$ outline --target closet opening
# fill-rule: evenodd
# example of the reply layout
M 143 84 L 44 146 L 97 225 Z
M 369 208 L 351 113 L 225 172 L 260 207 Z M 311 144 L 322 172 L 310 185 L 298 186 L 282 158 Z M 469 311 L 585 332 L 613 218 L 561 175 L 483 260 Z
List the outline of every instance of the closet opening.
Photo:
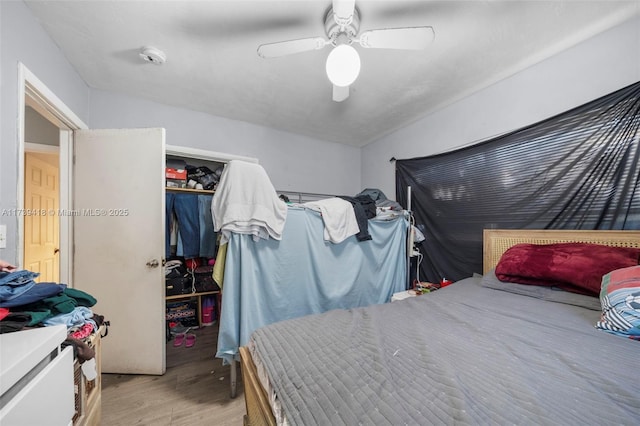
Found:
M 215 231 L 211 211 L 211 202 L 224 167 L 229 161 L 237 159 L 257 163 L 257 159 L 237 156 L 190 148 L 167 146 L 165 161 L 165 239 L 164 256 L 166 319 L 167 361 L 171 364 L 170 355 L 185 348 L 192 348 L 190 358 L 203 351 L 207 351 L 207 356 L 214 356 L 222 302 L 222 266 L 224 262 L 224 250 L 220 250 L 219 237 Z

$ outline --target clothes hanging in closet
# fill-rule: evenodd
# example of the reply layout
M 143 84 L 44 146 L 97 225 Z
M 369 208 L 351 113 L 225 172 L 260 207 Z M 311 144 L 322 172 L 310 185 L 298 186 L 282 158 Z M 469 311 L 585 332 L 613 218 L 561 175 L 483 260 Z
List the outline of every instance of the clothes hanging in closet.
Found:
M 216 257 L 216 248 L 217 234 L 214 229 L 213 219 L 210 207 L 213 196 L 206 194 L 181 194 L 167 192 L 173 197 L 167 197 L 167 215 L 166 254 L 167 258 L 171 256 L 170 236 L 174 218 L 177 223 L 176 250 L 176 255 L 189 259 L 199 257 L 211 259 Z
M 184 194 L 180 193 L 166 192 L 166 219 L 165 252 L 166 258 L 171 257 L 170 237 L 174 214 L 178 224 L 180 236 L 182 241 L 182 255 L 188 259 L 199 257 L 200 249 L 200 220 L 198 216 L 198 199 L 196 194 Z

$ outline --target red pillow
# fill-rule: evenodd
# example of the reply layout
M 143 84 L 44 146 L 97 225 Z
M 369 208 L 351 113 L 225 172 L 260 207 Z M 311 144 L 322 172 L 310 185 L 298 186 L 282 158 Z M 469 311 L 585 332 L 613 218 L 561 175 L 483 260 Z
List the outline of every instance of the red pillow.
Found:
M 546 245 L 526 244 L 518 244 L 508 249 L 502 256 L 495 270 L 496 275 L 500 281 L 534 285 L 558 287 L 567 291 L 595 296 L 599 296 L 603 275 L 620 268 L 638 265 L 640 257 L 640 248 L 612 247 L 595 244 L 579 243 L 559 243 Z

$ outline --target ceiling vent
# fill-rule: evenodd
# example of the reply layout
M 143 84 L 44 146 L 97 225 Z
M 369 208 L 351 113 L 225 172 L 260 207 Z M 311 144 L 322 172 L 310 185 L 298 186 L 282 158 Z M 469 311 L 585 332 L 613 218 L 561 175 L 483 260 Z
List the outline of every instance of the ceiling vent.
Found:
M 144 47 L 139 55 L 144 61 L 152 63 L 158 65 L 163 65 L 166 61 L 166 54 L 162 51 L 156 48 L 152 47 Z

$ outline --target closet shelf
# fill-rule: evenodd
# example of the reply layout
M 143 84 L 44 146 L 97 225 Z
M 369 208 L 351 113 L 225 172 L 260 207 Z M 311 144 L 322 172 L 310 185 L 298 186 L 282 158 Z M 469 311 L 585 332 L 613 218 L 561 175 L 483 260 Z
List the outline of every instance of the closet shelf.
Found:
M 219 294 L 221 290 L 216 290 L 212 291 L 200 292 L 189 293 L 179 294 L 177 295 L 165 296 L 165 300 L 183 299 L 192 297 L 210 295 Z
M 165 187 L 166 191 L 177 192 L 197 193 L 202 194 L 213 194 L 216 192 L 213 190 L 203 190 L 187 188 Z

